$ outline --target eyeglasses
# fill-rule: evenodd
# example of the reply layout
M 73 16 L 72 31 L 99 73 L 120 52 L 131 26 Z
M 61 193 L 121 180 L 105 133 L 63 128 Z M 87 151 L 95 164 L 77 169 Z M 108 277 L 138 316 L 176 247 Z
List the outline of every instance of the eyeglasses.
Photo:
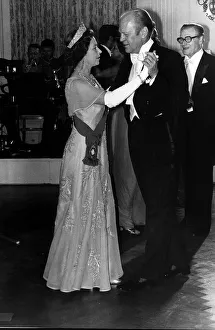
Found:
M 186 38 L 178 37 L 177 40 L 180 44 L 183 44 L 184 41 L 186 41 L 186 43 L 190 43 L 192 40 L 193 39 L 201 36 L 198 35 L 196 36 L 192 36 L 194 37 L 188 36 L 184 37 Z

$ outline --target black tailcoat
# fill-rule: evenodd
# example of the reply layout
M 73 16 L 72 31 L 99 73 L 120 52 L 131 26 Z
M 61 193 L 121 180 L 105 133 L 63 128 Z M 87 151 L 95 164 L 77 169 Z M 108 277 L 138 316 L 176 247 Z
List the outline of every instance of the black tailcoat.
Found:
M 129 269 L 125 270 L 125 274 L 130 277 L 141 276 L 152 279 L 163 275 L 173 263 L 179 267 L 184 267 L 187 263 L 184 243 L 181 238 L 175 213 L 175 207 L 176 195 L 174 165 L 173 150 L 173 142 L 177 139 L 178 123 L 179 114 L 187 108 L 188 98 L 189 98 L 187 78 L 182 58 L 179 53 L 160 46 L 154 43 L 149 51 L 155 50 L 159 57 L 158 64 L 158 73 L 152 85 L 144 83 L 136 90 L 133 100 L 134 105 L 139 117 L 130 121 L 129 116 L 129 108 L 125 106 L 125 112 L 128 122 L 128 139 L 131 158 L 132 163 L 143 198 L 146 204 L 146 235 L 147 241 L 145 254 L 138 263 L 134 261 L 133 268 L 129 264 Z M 131 65 L 130 57 L 129 55 L 124 58 L 115 81 L 115 88 L 127 82 L 130 73 Z
M 211 211 L 213 187 L 213 169 L 215 150 L 215 56 L 209 54 L 204 51 L 201 59 L 196 71 L 191 96 L 193 107 L 193 111 L 185 113 L 185 121 L 184 150 L 186 151 L 183 157 L 185 173 L 185 194 L 186 198 L 185 211 L 185 217 L 188 225 L 199 231 L 209 231 L 211 223 Z

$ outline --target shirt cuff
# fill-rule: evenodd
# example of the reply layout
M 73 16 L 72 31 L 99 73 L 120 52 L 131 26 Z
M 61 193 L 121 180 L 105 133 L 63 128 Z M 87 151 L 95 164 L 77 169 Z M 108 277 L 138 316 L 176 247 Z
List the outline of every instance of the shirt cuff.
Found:
M 150 85 L 148 86 L 151 86 L 155 80 L 157 75 L 156 75 L 152 78 L 150 77 L 146 79 L 146 83 Z

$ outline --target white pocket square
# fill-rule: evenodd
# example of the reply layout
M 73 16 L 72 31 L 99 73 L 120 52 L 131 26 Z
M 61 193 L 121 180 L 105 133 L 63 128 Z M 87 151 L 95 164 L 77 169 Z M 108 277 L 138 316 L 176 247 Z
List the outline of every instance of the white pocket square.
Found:
M 208 81 L 205 77 L 204 79 L 203 77 L 202 84 L 208 83 Z

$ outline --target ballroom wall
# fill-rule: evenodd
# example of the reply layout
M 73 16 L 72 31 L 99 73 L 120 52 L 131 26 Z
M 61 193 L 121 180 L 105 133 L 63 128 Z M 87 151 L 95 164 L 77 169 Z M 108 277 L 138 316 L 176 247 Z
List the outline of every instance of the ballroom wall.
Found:
M 10 23 L 9 29 L 3 29 L 2 44 L 8 44 L 8 51 L 3 51 L 3 57 L 15 59 L 23 59 L 26 55 L 28 45 L 33 42 L 41 43 L 42 39 L 49 38 L 55 42 L 56 50 L 55 55 L 59 56 L 62 52 L 64 48 L 64 39 L 67 33 L 75 28 L 83 21 L 86 25 L 92 27 L 96 32 L 102 24 L 117 24 L 120 14 L 126 10 L 136 6 L 136 0 L 49 0 L 0 0 L 0 4 L 4 4 L 4 6 L 0 6 L 0 18 L 4 25 L 7 19 Z M 9 19 L 4 16 L 6 12 L 10 14 Z M 5 36 L 10 32 L 10 37 Z M 0 43 L 0 49 L 2 48 Z
M 215 54 L 215 18 L 213 21 L 209 19 L 203 11 L 203 7 L 198 4 L 197 0 L 137 0 L 137 7 L 148 9 L 151 14 L 157 25 L 158 31 L 163 45 L 165 45 L 174 49 L 179 50 L 179 46 L 176 40 L 179 34 L 180 28 L 183 23 L 191 22 L 195 22 L 199 23 L 203 25 L 205 30 L 205 43 L 204 48 L 209 50 Z
M 215 55 L 215 20 L 211 21 L 196 0 L 107 0 L 39 0 L 0 0 L 0 57 L 18 59 L 23 58 L 27 51 L 27 45 L 31 42 L 41 42 L 45 37 L 53 38 L 56 43 L 56 55 L 60 54 L 63 48 L 63 39 L 66 33 L 83 19 L 86 21 L 86 24 L 92 24 L 97 30 L 102 24 L 109 23 L 118 23 L 118 16 L 125 10 L 136 6 L 148 9 L 156 22 L 160 37 L 163 44 L 175 49 L 179 49 L 176 40 L 179 33 L 180 26 L 185 22 L 194 21 L 204 25 L 206 34 L 205 48 L 211 50 Z

